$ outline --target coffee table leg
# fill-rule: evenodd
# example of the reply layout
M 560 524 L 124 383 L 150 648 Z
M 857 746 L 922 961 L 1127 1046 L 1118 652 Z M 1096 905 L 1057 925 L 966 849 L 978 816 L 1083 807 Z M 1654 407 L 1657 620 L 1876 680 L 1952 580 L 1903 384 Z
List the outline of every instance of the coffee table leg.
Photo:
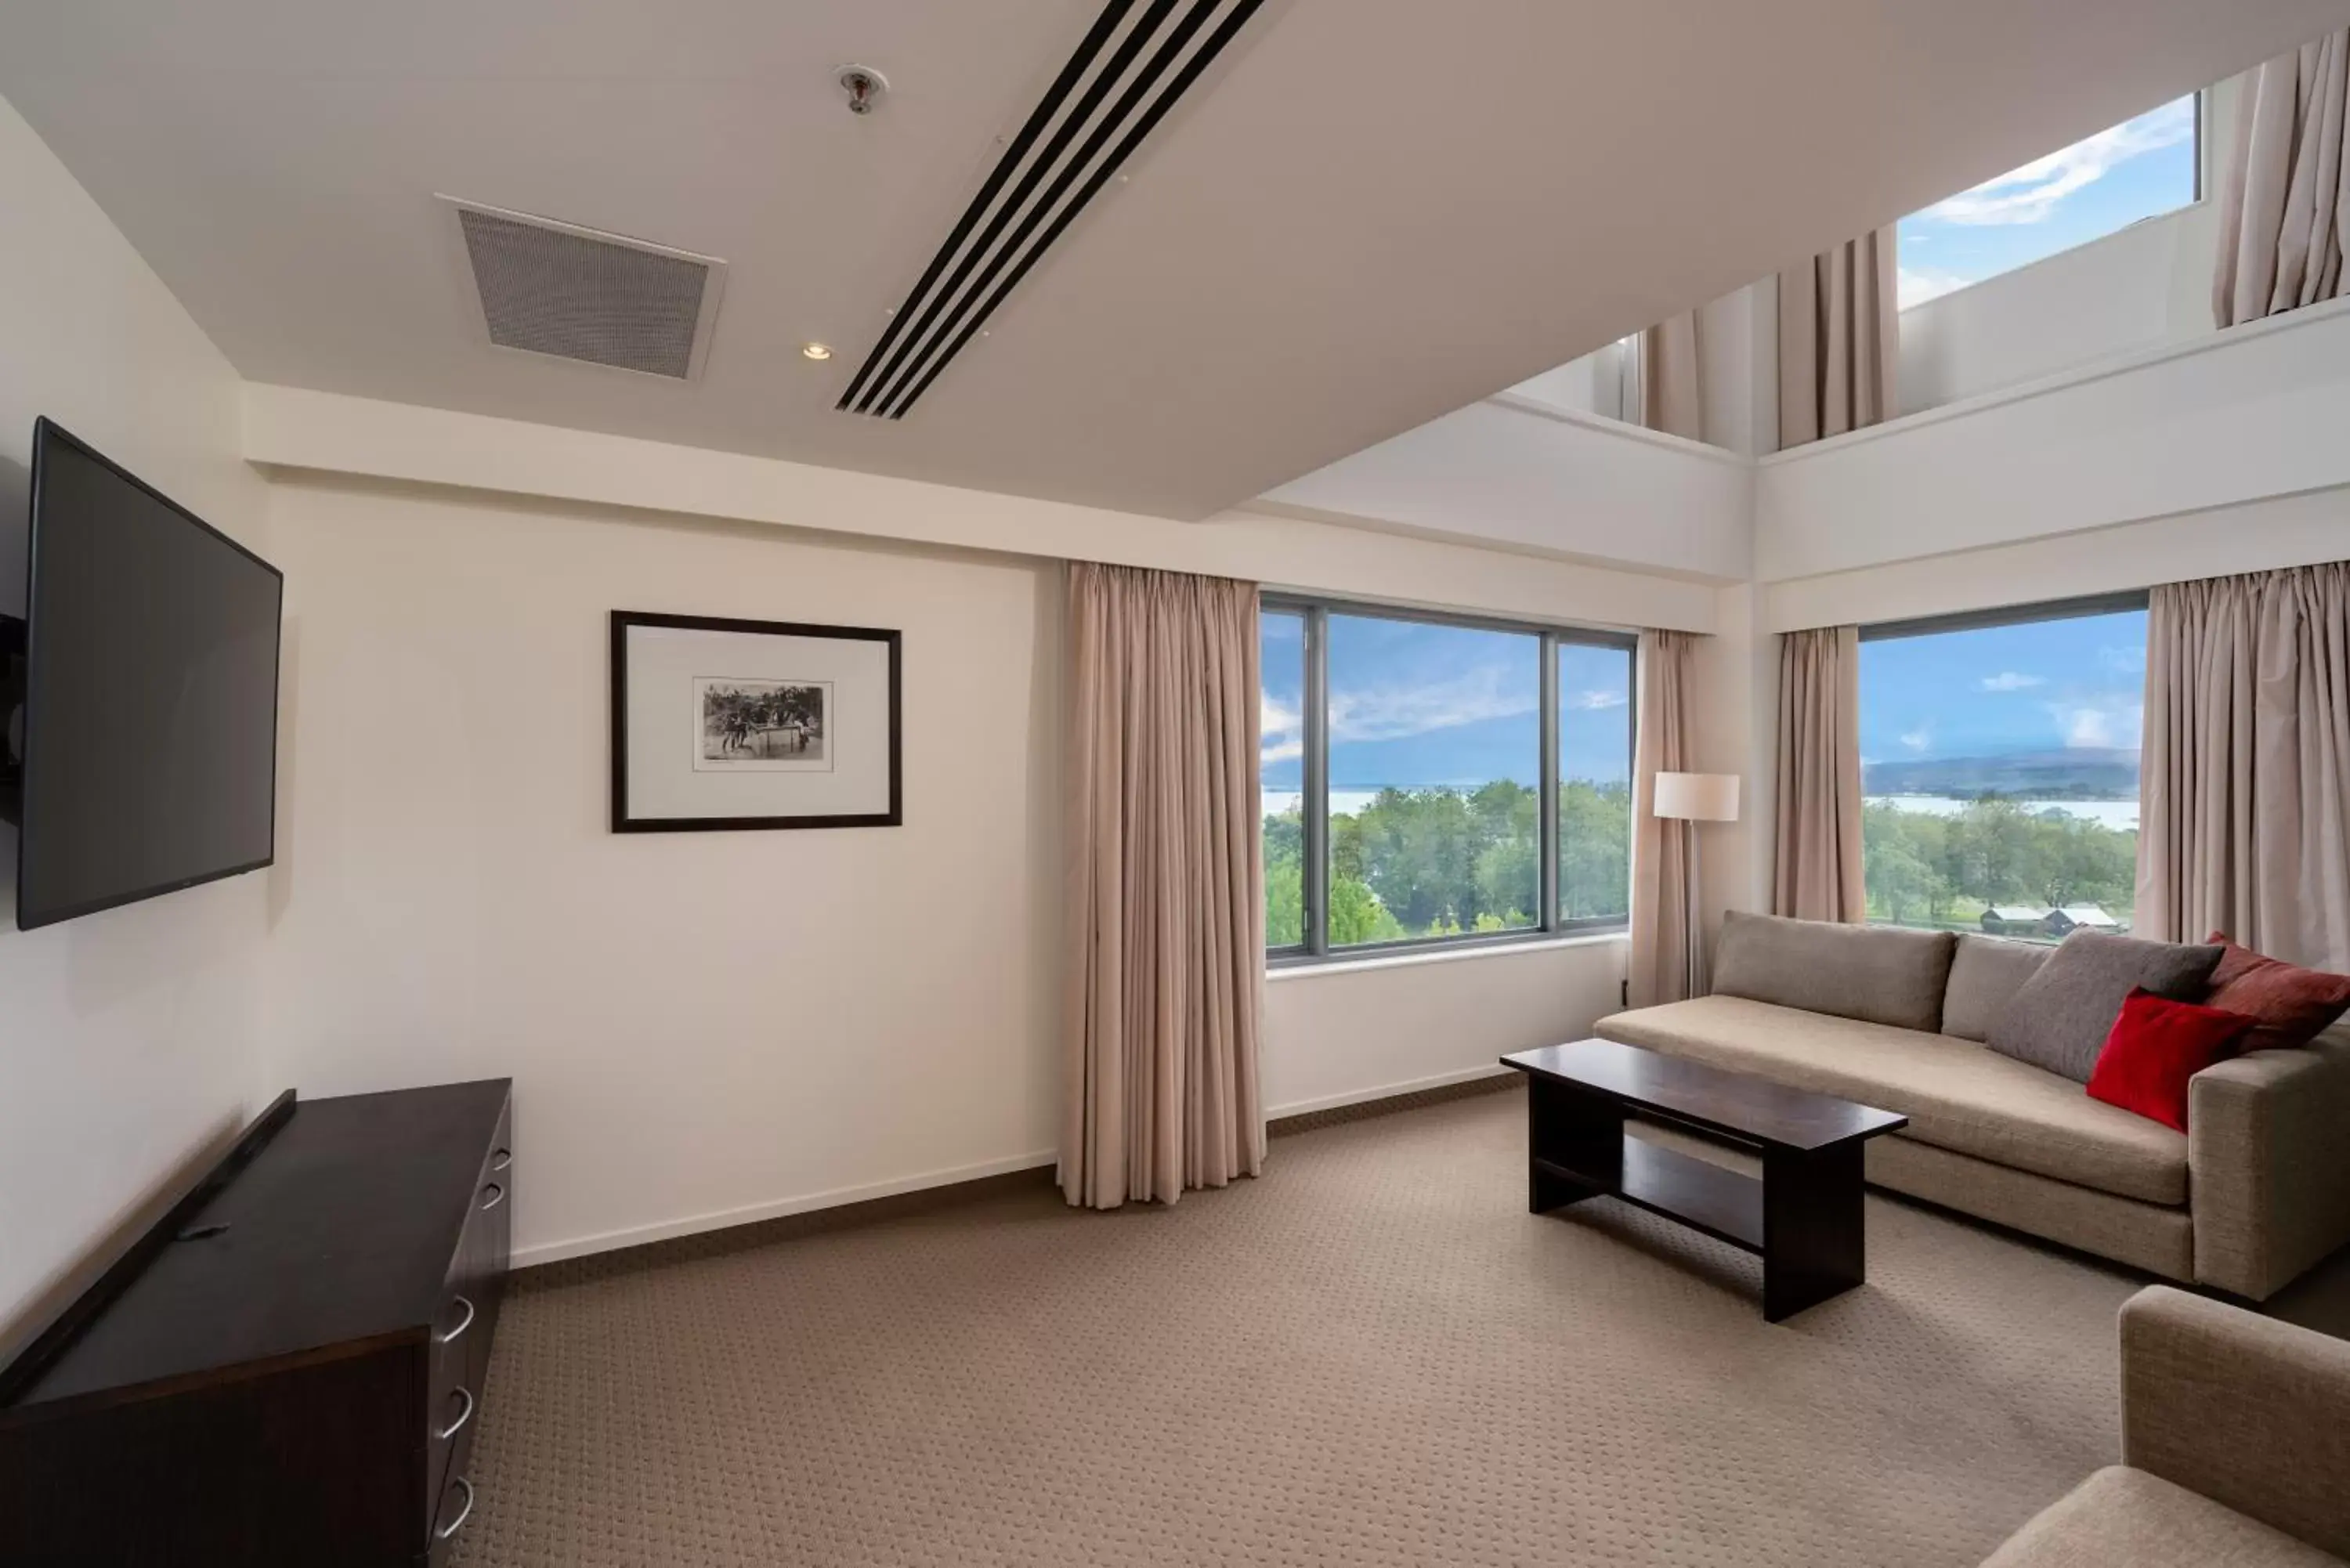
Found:
M 1578 1093 L 1569 1085 L 1537 1077 L 1529 1081 L 1529 1208 L 1538 1213 L 1621 1189 L 1625 1113 L 1620 1106 L 1602 1097 Z
M 1864 1282 L 1865 1242 L 1863 1144 L 1854 1141 L 1812 1153 L 1767 1147 L 1764 1154 L 1764 1316 L 1774 1324 Z

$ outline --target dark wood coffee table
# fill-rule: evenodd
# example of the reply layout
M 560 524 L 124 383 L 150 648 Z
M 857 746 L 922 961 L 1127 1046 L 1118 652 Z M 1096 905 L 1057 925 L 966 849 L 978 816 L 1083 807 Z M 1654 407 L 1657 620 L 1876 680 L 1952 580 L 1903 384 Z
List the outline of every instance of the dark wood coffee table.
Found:
M 1863 1149 L 1867 1139 L 1908 1125 L 1903 1116 L 1616 1042 L 1594 1039 L 1503 1055 L 1500 1061 L 1529 1077 L 1530 1209 L 1536 1214 L 1599 1195 L 1612 1195 L 1762 1257 L 1764 1317 L 1774 1324 L 1864 1282 L 1865 1254 Z M 1760 1180 L 1627 1135 L 1628 1115 L 1685 1127 L 1758 1151 L 1764 1168 Z

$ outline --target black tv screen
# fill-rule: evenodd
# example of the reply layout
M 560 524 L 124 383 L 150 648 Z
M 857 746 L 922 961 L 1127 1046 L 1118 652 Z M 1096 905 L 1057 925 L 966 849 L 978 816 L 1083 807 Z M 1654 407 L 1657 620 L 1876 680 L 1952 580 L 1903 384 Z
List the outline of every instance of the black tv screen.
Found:
M 273 860 L 276 733 L 282 573 L 44 419 L 35 427 L 17 891 L 17 924 L 27 929 L 268 865 Z

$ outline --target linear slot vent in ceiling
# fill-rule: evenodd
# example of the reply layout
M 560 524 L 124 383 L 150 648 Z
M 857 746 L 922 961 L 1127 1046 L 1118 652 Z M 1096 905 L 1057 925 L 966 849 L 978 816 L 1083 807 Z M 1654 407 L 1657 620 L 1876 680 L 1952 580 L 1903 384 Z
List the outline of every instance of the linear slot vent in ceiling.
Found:
M 1111 0 L 992 171 L 837 405 L 839 410 L 890 419 L 903 418 L 1027 273 L 1255 13 L 1263 0 Z
M 723 286 L 725 264 L 712 258 L 554 221 L 443 198 L 452 209 L 489 339 L 494 346 L 577 360 L 681 380 L 699 379 Z

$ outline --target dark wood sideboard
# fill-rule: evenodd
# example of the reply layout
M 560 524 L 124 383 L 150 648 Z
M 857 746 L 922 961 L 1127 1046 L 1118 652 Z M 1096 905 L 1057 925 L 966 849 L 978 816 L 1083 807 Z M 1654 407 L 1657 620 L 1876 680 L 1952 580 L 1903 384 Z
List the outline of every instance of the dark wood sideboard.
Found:
M 307 1101 L 283 1096 L 215 1167 L 0 1374 L 0 1563 L 347 1567 L 442 1563 L 453 1547 L 475 1501 L 467 1471 L 508 1253 L 514 1175 L 508 1079 Z

